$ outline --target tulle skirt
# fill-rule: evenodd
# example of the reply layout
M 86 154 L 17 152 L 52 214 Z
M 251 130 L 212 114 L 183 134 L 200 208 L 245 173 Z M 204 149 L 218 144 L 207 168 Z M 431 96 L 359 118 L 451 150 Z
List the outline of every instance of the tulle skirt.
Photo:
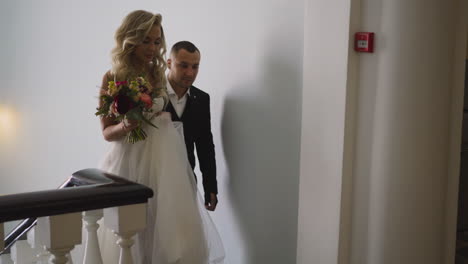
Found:
M 193 264 L 224 263 L 224 249 L 219 235 L 213 222 L 204 206 L 202 196 L 198 193 L 194 176 L 188 160 L 183 135 L 182 123 L 171 121 L 169 114 L 163 114 L 156 117 L 151 121 L 159 128 L 148 127 L 144 128 L 148 136 L 145 140 L 133 144 L 120 141 L 111 143 L 110 149 L 101 163 L 100 168 L 111 173 L 148 186 L 154 190 L 154 197 L 149 200 L 147 208 L 147 228 L 135 236 L 135 244 L 132 249 L 135 264 L 168 264 L 172 263 L 183 264 Z M 100 228 L 100 245 L 104 263 L 118 263 L 119 251 L 115 235 L 104 228 Z

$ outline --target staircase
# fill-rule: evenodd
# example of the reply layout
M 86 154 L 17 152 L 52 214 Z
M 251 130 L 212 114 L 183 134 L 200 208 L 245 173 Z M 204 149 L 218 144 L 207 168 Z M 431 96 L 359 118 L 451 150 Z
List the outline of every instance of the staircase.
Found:
M 147 187 L 107 173 L 96 169 L 86 169 L 74 173 L 59 189 L 10 195 L 0 196 L 0 238 L 5 237 L 5 223 L 24 219 L 6 236 L 5 240 L 0 239 L 0 264 L 25 264 L 36 263 L 40 264 L 51 263 L 61 264 L 74 263 L 99 264 L 103 263 L 98 241 L 97 233 L 101 222 L 115 234 L 119 237 L 118 242 L 120 249 L 120 264 L 133 264 L 131 252 L 133 241 L 132 237 L 146 227 L 146 203 L 153 195 L 153 191 Z

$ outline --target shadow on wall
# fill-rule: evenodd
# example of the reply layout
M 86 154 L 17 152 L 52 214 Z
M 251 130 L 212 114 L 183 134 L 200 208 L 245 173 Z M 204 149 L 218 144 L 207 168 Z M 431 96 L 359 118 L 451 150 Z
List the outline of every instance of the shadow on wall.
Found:
M 247 263 L 296 263 L 298 199 L 300 140 L 301 100 L 302 84 L 301 61 L 288 57 L 281 58 L 273 52 L 265 53 L 264 74 L 251 82 L 241 83 L 231 89 L 231 93 L 226 96 L 222 118 L 222 139 L 228 175 L 227 194 L 233 205 L 234 215 L 246 239 Z

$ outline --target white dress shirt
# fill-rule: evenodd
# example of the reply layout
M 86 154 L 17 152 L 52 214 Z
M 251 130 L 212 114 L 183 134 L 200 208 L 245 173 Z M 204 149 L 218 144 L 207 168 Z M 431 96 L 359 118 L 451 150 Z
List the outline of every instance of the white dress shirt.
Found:
M 190 94 L 190 87 L 187 91 L 183 96 L 179 99 L 177 94 L 176 94 L 169 81 L 167 81 L 167 90 L 169 98 L 174 109 L 179 118 L 181 117 L 185 109 L 187 101 L 187 99 Z

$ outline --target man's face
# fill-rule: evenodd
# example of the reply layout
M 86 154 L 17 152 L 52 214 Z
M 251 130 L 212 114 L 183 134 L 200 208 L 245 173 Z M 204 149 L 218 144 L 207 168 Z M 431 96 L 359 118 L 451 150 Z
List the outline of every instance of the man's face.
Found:
M 170 60 L 169 58 L 167 62 L 169 70 L 168 78 L 171 83 L 171 85 L 176 86 L 179 88 L 188 88 L 192 85 L 195 80 L 198 73 L 199 66 L 200 60 L 200 55 L 198 51 L 191 53 L 184 49 L 180 49 L 177 54 L 172 54 Z

